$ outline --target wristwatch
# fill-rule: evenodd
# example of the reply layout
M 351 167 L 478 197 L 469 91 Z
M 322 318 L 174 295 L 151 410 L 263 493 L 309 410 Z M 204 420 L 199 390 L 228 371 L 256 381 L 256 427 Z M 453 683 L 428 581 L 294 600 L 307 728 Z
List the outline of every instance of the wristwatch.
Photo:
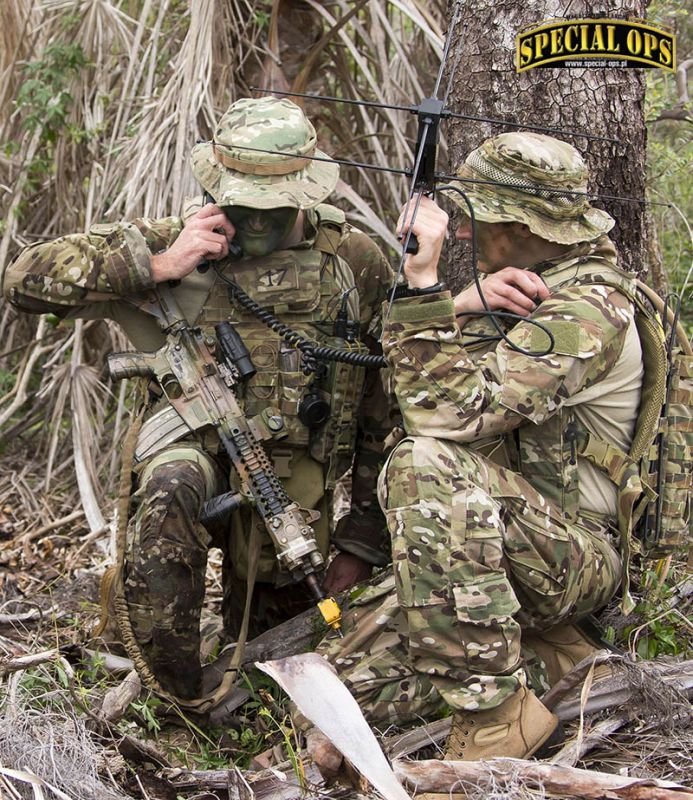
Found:
M 444 291 L 447 289 L 447 285 L 443 282 L 439 282 L 431 286 L 425 287 L 411 287 L 406 284 L 400 284 L 395 287 L 393 297 L 394 300 L 402 298 L 423 296 Z

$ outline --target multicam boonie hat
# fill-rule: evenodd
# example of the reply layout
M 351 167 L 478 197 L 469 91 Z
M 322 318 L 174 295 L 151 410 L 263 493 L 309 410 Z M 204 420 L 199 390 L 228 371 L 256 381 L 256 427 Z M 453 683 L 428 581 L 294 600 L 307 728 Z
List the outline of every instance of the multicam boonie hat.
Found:
M 518 222 L 526 224 L 532 232 L 546 240 L 562 244 L 571 244 L 592 240 L 609 231 L 615 223 L 610 215 L 591 206 L 584 194 L 560 193 L 566 189 L 582 193 L 587 191 L 588 170 L 579 152 L 569 144 L 547 135 L 525 132 L 512 132 L 491 138 L 471 152 L 457 173 L 459 177 L 482 183 L 465 182 L 464 190 L 470 200 L 476 219 L 485 222 Z M 455 192 L 445 192 L 468 215 L 468 208 L 463 199 Z
M 310 208 L 320 203 L 333 191 L 339 176 L 339 167 L 335 162 L 312 160 L 309 156 L 328 159 L 327 155 L 316 148 L 316 131 L 300 108 L 289 100 L 264 97 L 238 100 L 230 106 L 219 122 L 212 141 L 198 144 L 193 148 L 191 160 L 194 175 L 219 206 L 238 205 L 260 209 L 272 209 L 281 207 Z

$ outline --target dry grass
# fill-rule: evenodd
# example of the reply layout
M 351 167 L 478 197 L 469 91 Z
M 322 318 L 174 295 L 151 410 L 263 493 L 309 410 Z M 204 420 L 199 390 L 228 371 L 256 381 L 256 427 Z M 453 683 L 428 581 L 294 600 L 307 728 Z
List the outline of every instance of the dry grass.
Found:
M 0 154 L 0 271 L 21 245 L 84 229 L 94 222 L 179 212 L 184 197 L 196 191 L 186 155 L 197 138 L 208 137 L 227 104 L 256 85 L 408 105 L 431 93 L 441 51 L 447 5 L 442 0 L 308 1 L 201 0 L 187 5 L 177 0 L 4 0 L 0 7 L 0 135 L 6 146 Z M 0 299 L 0 600 L 17 599 L 51 607 L 56 587 L 72 587 L 72 597 L 58 596 L 55 603 L 77 611 L 82 585 L 92 587 L 107 561 L 118 470 L 118 447 L 129 416 L 126 386 L 113 387 L 104 370 L 105 353 L 125 347 L 122 334 L 104 321 L 58 324 L 50 318 L 21 316 Z M 0 720 L 0 796 L 40 796 L 30 783 L 3 775 L 2 767 L 24 764 L 75 797 L 115 797 L 120 795 L 91 771 L 101 757 L 86 740 L 82 722 L 71 716 L 57 718 L 17 704 Z M 305 106 L 318 126 L 321 146 L 335 157 L 404 168 L 411 164 L 416 121 L 410 113 L 306 101 Z M 346 168 L 336 194 L 352 221 L 392 245 L 391 223 L 408 190 L 406 178 Z M 677 730 L 675 737 L 634 735 L 644 747 L 642 768 L 680 780 L 691 750 L 689 734 Z M 50 642 L 79 641 L 83 622 L 58 626 L 48 614 L 39 625 L 22 626 L 6 639 L 0 631 L 0 655 L 16 654 Z M 29 66 L 41 62 L 44 95 L 24 96 Z M 86 64 L 70 69 L 66 48 L 78 46 Z M 66 746 L 37 754 L 35 744 L 47 737 Z M 626 745 L 616 738 L 613 748 L 600 754 L 604 764 Z M 59 781 L 66 773 L 75 774 L 85 793 Z M 511 796 L 496 787 L 494 797 Z
M 379 3 L 252 3 L 247 0 L 201 0 L 187 8 L 170 1 L 135 4 L 118 0 L 11 0 L 0 7 L 2 38 L 0 130 L 8 146 L 0 159 L 0 271 L 21 245 L 86 228 L 93 222 L 178 213 L 185 197 L 197 191 L 188 163 L 188 151 L 198 138 L 210 136 L 217 119 L 231 100 L 248 94 L 251 83 L 389 103 L 413 103 L 431 89 L 441 49 L 443 4 L 413 0 Z M 0 478 L 0 491 L 29 532 L 63 516 L 62 506 L 82 504 L 90 531 L 103 530 L 109 522 L 117 468 L 111 442 L 122 430 L 127 409 L 123 392 L 111 386 L 103 369 L 104 353 L 123 346 L 122 336 L 104 322 L 54 326 L 44 318 L 22 318 L 0 300 L 0 436 L 8 469 Z M 308 110 L 319 128 L 322 147 L 337 157 L 406 167 L 410 162 L 416 120 L 407 113 L 307 101 Z M 353 221 L 395 246 L 391 230 L 392 215 L 407 194 L 405 178 L 348 169 L 338 195 Z M 35 456 L 46 472 L 29 499 L 11 493 L 13 460 Z M 39 88 L 27 94 L 27 78 L 38 80 Z M 77 475 L 78 501 L 67 477 Z M 303 14 L 304 25 L 295 25 L 296 13 Z

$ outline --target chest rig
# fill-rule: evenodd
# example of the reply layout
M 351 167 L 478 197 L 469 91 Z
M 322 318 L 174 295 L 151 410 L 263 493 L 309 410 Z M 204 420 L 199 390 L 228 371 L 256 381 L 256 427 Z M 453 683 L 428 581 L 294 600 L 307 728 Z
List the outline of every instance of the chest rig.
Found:
M 270 406 L 278 408 L 283 418 L 286 438 L 270 447 L 279 477 L 290 477 L 292 450 L 308 450 L 312 458 L 324 465 L 325 489 L 333 488 L 336 480 L 350 465 L 354 450 L 358 411 L 366 371 L 360 366 L 308 357 L 291 340 L 292 332 L 319 345 L 366 353 L 367 349 L 358 339 L 359 299 L 351 266 L 336 253 L 343 236 L 344 215 L 339 209 L 323 204 L 317 208 L 317 231 L 313 246 L 275 252 L 262 257 L 240 259 L 226 273 L 252 303 L 241 302 L 224 281 L 217 279 L 212 285 L 195 322 L 206 330 L 220 322 L 229 321 L 242 338 L 257 372 L 243 387 L 239 399 L 246 415 L 255 416 Z

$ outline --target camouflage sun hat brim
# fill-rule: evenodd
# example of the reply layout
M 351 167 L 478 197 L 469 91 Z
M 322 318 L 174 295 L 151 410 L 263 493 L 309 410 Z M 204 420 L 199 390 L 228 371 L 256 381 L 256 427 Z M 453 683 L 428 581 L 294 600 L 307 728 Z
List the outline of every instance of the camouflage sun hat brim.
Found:
M 224 167 L 215 156 L 212 141 L 196 145 L 192 152 L 192 169 L 198 181 L 220 206 L 237 205 L 261 209 L 270 209 L 282 207 L 311 208 L 321 203 L 333 192 L 339 177 L 339 166 L 335 162 L 310 160 L 307 166 L 295 172 L 281 175 L 254 175 Z M 312 155 L 317 158 L 330 158 L 324 153 L 316 149 Z
M 300 107 L 288 100 L 271 97 L 247 98 L 234 102 L 220 120 L 212 141 L 196 145 L 192 152 L 192 169 L 197 179 L 219 205 L 240 205 L 261 209 L 271 209 L 285 206 L 306 209 L 318 205 L 334 190 L 339 176 L 339 166 L 316 147 L 317 137 L 315 129 Z
M 471 153 L 457 172 L 477 220 L 485 222 L 518 222 L 526 224 L 533 233 L 544 239 L 561 244 L 574 244 L 595 239 L 611 230 L 615 222 L 609 214 L 590 205 L 585 194 L 587 187 L 587 168 L 577 150 L 568 144 L 549 136 L 531 133 L 511 133 L 498 136 L 485 142 Z M 468 217 L 470 209 L 457 192 L 443 191 Z

